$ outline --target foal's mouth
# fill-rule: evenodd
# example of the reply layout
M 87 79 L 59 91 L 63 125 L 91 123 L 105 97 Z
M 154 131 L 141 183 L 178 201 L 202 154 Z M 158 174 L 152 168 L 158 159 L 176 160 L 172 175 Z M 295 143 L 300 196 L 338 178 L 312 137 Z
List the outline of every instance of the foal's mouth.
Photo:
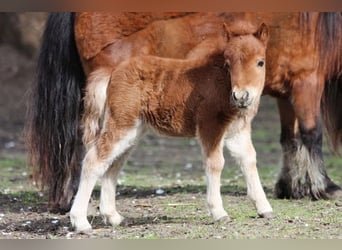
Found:
M 253 99 L 246 100 L 242 101 L 237 101 L 233 99 L 232 100 L 232 104 L 237 108 L 242 110 L 246 110 L 253 106 Z

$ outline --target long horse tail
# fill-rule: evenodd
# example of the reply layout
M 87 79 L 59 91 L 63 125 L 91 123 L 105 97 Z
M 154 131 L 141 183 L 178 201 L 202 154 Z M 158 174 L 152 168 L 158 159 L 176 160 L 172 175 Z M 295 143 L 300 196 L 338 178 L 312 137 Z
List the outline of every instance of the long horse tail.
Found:
M 342 141 L 342 74 L 328 79 L 325 85 L 321 103 L 321 107 L 323 119 L 326 129 L 328 135 L 334 151 L 337 152 Z
M 78 187 L 81 165 L 80 165 L 83 149 L 81 140 L 80 119 L 83 109 L 82 99 L 85 82 L 85 77 L 76 47 L 74 36 L 74 13 L 51 13 L 48 18 L 42 38 L 42 42 L 37 65 L 36 80 L 31 91 L 31 102 L 29 106 L 27 121 L 27 143 L 29 155 L 29 163 L 32 167 L 34 179 L 44 188 L 48 190 L 48 209 L 53 212 L 67 212 L 70 208 L 72 199 Z
M 84 99 L 84 113 L 82 118 L 83 138 L 83 143 L 87 149 L 95 142 L 100 132 L 104 118 L 107 95 L 106 91 L 111 77 L 112 70 L 107 68 L 100 68 L 90 74 L 86 85 L 86 93 Z
M 320 13 L 316 30 L 316 38 L 320 47 L 320 62 L 321 68 L 325 74 L 325 83 L 323 95 L 321 101 L 321 106 L 323 121 L 326 128 L 327 134 L 330 140 L 333 149 L 336 153 L 342 141 L 342 14 L 338 12 L 328 12 L 326 13 Z

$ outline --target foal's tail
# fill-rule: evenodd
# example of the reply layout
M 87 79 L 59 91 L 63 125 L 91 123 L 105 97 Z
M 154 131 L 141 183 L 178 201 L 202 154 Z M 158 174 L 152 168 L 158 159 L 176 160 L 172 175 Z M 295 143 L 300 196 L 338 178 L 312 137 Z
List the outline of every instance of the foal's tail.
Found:
M 321 103 L 322 114 L 326 129 L 334 150 L 337 151 L 339 146 L 342 141 L 342 14 L 338 12 L 329 12 L 325 13 L 320 13 L 316 30 L 316 35 L 320 49 L 320 63 L 325 73 L 326 81 L 322 98 Z
M 82 155 L 81 131 L 79 126 L 82 109 L 83 90 L 85 83 L 85 76 L 80 61 L 74 38 L 74 13 L 52 13 L 48 18 L 42 39 L 42 43 L 38 61 L 36 79 L 33 85 L 27 120 L 27 140 L 30 164 L 32 165 L 35 179 L 44 187 L 48 189 L 49 211 L 64 212 L 70 209 L 71 201 L 78 187 L 80 172 L 80 163 Z
M 83 133 L 83 142 L 86 148 L 89 148 L 90 145 L 94 143 L 101 129 L 104 117 L 107 96 L 106 92 L 108 84 L 110 80 L 112 69 L 102 68 L 91 73 L 88 79 L 86 88 L 86 92 L 84 100 L 84 107 L 85 111 L 82 119 Z

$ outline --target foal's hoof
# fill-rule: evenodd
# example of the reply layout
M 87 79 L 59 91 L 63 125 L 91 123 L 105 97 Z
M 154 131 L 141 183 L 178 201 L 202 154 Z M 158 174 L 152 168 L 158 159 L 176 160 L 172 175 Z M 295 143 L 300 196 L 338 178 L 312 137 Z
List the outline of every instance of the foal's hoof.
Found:
M 232 219 L 227 215 L 225 216 L 224 216 L 217 220 L 215 220 L 215 222 L 220 224 L 223 223 L 227 223 L 232 222 Z
M 78 234 L 88 235 L 92 234 L 92 228 L 86 227 L 88 228 L 75 228 L 75 233 Z
M 84 234 L 88 235 L 92 233 L 92 228 L 90 224 L 88 223 L 78 224 L 77 226 L 72 220 L 72 225 L 76 234 Z
M 271 219 L 274 218 L 274 214 L 271 212 L 267 212 L 259 214 L 259 217 L 267 219 Z
M 209 210 L 214 220 L 214 221 L 218 221 L 224 218 L 224 217 L 228 217 L 228 215 L 226 211 L 222 208 L 220 209 L 215 209 Z
M 125 219 L 126 218 L 120 215 L 121 214 L 116 213 L 115 215 L 111 216 L 106 216 L 105 215 L 104 220 L 107 225 L 107 221 L 114 227 L 119 226 L 117 225 L 122 225 Z
M 215 223 L 223 223 L 221 222 L 225 223 L 233 221 L 230 219 L 232 218 L 230 218 L 225 210 L 221 210 L 223 211 L 220 211 L 220 213 L 215 213 L 215 216 L 213 213 L 213 218 Z

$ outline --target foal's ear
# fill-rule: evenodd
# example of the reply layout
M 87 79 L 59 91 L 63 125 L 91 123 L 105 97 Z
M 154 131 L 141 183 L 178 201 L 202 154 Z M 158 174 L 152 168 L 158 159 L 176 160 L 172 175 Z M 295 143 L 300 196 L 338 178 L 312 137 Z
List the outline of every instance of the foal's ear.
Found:
M 224 36 L 226 39 L 226 41 L 228 41 L 232 38 L 233 34 L 230 30 L 230 29 L 226 23 L 223 23 L 224 32 Z
M 257 31 L 254 34 L 254 36 L 258 38 L 260 40 L 265 44 L 267 43 L 269 36 L 269 31 L 268 26 L 264 23 L 262 23 L 259 27 Z

